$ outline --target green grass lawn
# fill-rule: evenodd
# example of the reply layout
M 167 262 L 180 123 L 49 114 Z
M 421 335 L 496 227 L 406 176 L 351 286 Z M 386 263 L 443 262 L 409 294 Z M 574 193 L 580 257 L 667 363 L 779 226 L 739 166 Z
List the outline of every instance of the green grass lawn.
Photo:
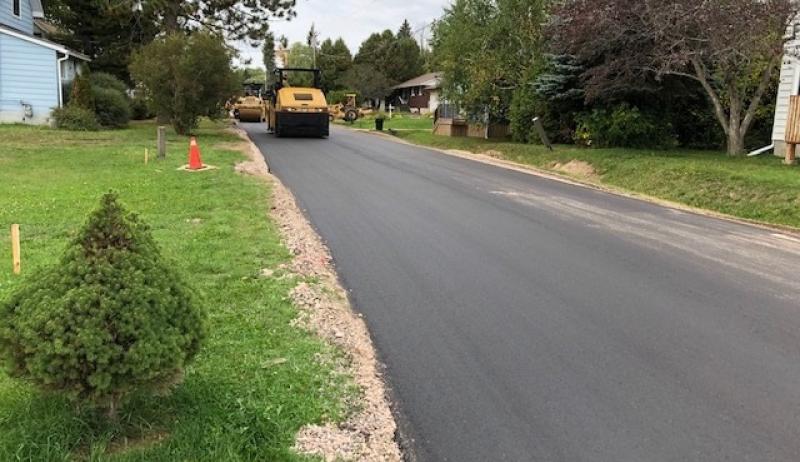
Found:
M 432 130 L 433 126 L 433 119 L 425 116 L 413 116 L 406 114 L 394 115 L 391 119 L 387 118 L 384 123 L 384 130 L 394 129 L 397 130 Z M 375 122 L 374 117 L 370 116 L 358 120 L 352 124 L 341 121 L 336 122 L 344 124 L 352 128 L 375 130 Z
M 168 160 L 143 163 L 144 148 L 155 149 L 155 126 L 146 122 L 121 131 L 79 133 L 18 126 L 0 126 L 0 301 L 24 280 L 11 274 L 9 227 L 13 222 L 21 224 L 24 277 L 30 277 L 38 269 L 55 262 L 69 239 L 107 190 L 118 190 L 122 202 L 152 226 L 155 239 L 196 291 L 209 316 L 208 337 L 198 358 L 188 370 L 185 381 L 171 396 L 163 398 L 137 397 L 123 412 L 119 423 L 109 427 L 88 411 L 77 411 L 59 397 L 45 395 L 0 372 L 0 460 L 62 461 L 66 460 L 171 461 L 306 460 L 290 452 L 297 429 L 306 424 L 341 419 L 346 414 L 345 395 L 355 392 L 351 380 L 334 372 L 332 364 L 341 354 L 290 322 L 298 315 L 287 294 L 298 280 L 258 277 L 262 268 L 276 269 L 291 258 L 266 215 L 271 193 L 263 180 L 237 175 L 232 167 L 244 157 L 224 144 L 239 139 L 222 131 L 223 126 L 207 124 L 198 132 L 205 162 L 220 167 L 212 172 L 188 174 L 175 169 L 186 161 L 187 139 L 170 134 Z
M 478 153 L 497 151 L 504 159 L 553 171 L 554 164 L 578 160 L 591 164 L 598 176 L 590 179 L 604 185 L 752 220 L 800 228 L 800 168 L 783 166 L 780 158 L 767 155 L 756 158 L 733 158 L 722 153 L 703 151 L 673 151 L 618 149 L 584 149 L 573 146 L 557 146 L 552 153 L 543 146 L 465 138 L 454 138 L 434 135 L 429 131 L 405 131 L 394 133 L 398 137 L 413 143 L 444 149 L 454 149 Z

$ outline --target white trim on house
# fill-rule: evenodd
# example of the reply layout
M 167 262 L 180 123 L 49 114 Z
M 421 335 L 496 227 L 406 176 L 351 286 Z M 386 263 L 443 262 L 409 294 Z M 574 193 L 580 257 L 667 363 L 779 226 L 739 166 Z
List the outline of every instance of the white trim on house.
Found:
M 91 60 L 89 57 L 81 53 L 76 52 L 56 43 L 52 42 L 11 29 L 0 25 L 0 33 L 12 36 L 19 39 L 45 47 L 87 62 Z

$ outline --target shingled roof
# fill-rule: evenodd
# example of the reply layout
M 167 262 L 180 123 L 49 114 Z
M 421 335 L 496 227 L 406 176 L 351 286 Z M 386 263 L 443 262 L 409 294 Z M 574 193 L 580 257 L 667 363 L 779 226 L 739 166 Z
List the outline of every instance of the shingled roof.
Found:
M 442 72 L 431 72 L 433 73 L 428 73 L 402 83 L 393 87 L 396 90 L 400 89 L 418 87 L 422 86 L 428 89 L 434 89 L 440 86 L 443 74 Z

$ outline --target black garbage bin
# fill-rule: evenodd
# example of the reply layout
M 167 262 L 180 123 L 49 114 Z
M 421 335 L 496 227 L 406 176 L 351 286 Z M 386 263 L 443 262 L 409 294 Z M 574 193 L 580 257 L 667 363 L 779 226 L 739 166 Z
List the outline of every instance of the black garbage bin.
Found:
M 384 125 L 384 119 L 375 119 L 375 129 L 378 131 L 383 131 Z

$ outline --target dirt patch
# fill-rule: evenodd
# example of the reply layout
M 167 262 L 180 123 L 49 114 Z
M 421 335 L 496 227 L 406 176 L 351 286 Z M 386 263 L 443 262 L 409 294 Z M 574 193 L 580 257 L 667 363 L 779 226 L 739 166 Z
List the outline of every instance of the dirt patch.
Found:
M 474 157 L 475 155 L 476 154 L 470 151 L 454 149 L 449 149 L 444 152 L 451 154 L 464 157 Z M 410 144 L 412 143 L 408 143 L 406 144 Z
M 504 155 L 502 152 L 495 150 L 488 150 L 486 151 L 481 153 L 481 155 L 497 159 L 504 159 Z
M 352 309 L 345 290 L 338 281 L 329 251 L 303 215 L 290 191 L 276 178 L 268 174 L 268 168 L 258 148 L 248 141 L 249 148 L 243 150 L 251 160 L 237 166 L 237 171 L 263 177 L 273 185 L 273 199 L 270 214 L 280 230 L 284 244 L 294 255 L 289 270 L 315 282 L 303 282 L 292 290 L 291 297 L 302 313 L 298 323 L 312 330 L 329 342 L 341 348 L 348 355 L 349 363 L 340 365 L 352 376 L 362 391 L 355 413 L 340 424 L 310 425 L 301 429 L 296 438 L 295 449 L 299 453 L 321 457 L 325 461 L 347 460 L 377 462 L 400 461 L 402 456 L 395 438 L 397 427 L 391 412 L 386 389 L 374 348 L 365 323 Z M 245 132 L 235 130 L 238 135 L 247 140 Z
M 584 179 L 598 179 L 599 176 L 593 166 L 586 162 L 577 160 L 572 160 L 566 163 L 556 163 L 552 165 L 552 169 Z

